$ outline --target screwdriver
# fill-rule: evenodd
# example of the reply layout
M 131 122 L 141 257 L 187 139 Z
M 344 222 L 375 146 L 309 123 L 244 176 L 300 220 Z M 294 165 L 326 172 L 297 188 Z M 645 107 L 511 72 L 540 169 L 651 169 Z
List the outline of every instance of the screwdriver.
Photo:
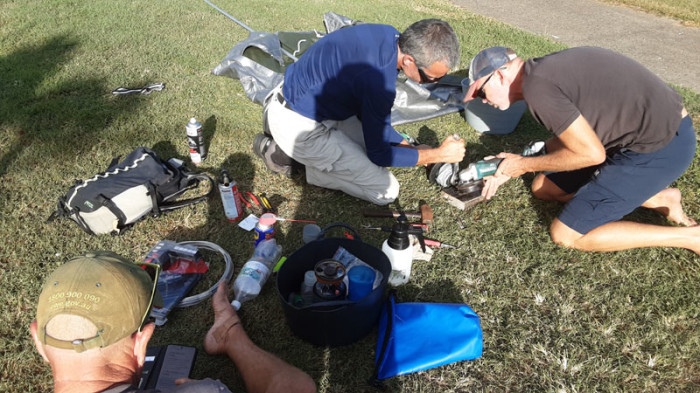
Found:
M 263 207 L 264 212 L 273 212 L 273 210 L 265 193 L 261 193 L 263 194 L 260 194 L 258 199 Z
M 458 249 L 458 247 L 442 242 L 441 242 L 437 240 L 424 238 L 426 239 L 424 239 L 426 246 L 432 247 L 443 248 L 454 249 Z

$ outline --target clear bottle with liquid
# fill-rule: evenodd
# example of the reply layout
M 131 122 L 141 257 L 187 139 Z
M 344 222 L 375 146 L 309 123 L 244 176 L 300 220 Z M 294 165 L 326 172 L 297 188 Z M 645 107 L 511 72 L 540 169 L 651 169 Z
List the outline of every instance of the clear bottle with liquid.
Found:
M 253 299 L 258 296 L 263 286 L 269 277 L 275 263 L 280 258 L 282 250 L 282 246 L 277 244 L 275 238 L 261 241 L 256 247 L 252 257 L 244 265 L 234 282 L 233 288 L 234 292 L 234 299 L 231 303 L 236 310 L 240 309 L 242 303 Z
M 313 270 L 305 271 L 304 280 L 301 286 L 300 291 L 302 302 L 304 306 L 314 303 L 316 300 L 313 290 L 313 288 L 317 281 L 317 279 Z

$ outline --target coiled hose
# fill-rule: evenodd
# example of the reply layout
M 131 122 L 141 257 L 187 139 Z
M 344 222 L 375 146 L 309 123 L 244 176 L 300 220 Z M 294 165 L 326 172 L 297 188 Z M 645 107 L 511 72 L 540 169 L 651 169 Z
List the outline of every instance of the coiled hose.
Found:
M 211 242 L 205 241 L 184 241 L 177 244 L 195 246 L 199 248 L 217 252 L 221 254 L 225 262 L 225 269 L 220 279 L 209 289 L 199 294 L 183 298 L 176 306 L 176 308 L 184 308 L 196 305 L 212 296 L 217 290 L 219 283 L 224 282 L 228 282 L 232 279 L 234 270 L 232 260 L 229 254 L 221 247 Z

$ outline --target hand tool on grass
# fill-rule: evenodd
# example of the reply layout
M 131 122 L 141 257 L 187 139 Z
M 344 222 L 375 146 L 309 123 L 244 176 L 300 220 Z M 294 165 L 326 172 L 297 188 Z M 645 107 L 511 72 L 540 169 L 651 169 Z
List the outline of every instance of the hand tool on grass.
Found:
M 164 83 L 156 83 L 141 87 L 120 87 L 112 91 L 112 95 L 118 95 L 135 94 L 137 93 L 143 95 L 147 95 L 154 91 L 161 91 L 166 88 Z
M 246 207 L 254 213 L 264 213 L 258 200 L 255 195 L 248 191 L 244 193 L 239 193 L 240 200 Z M 245 197 L 248 196 L 249 200 Z
M 275 215 L 277 221 L 285 221 L 296 222 L 313 223 L 317 223 L 317 221 L 309 220 L 302 220 L 283 218 Z
M 420 206 L 420 212 L 401 212 L 393 210 L 363 210 L 363 215 L 366 217 L 383 217 L 398 218 L 403 215 L 407 218 L 415 218 L 420 219 L 421 224 L 431 225 L 433 221 L 433 211 L 431 207 L 426 204 Z
M 437 248 L 460 249 L 459 248 L 459 247 L 432 239 L 424 238 L 424 239 L 426 246 Z
M 258 198 L 263 209 L 264 214 L 265 213 L 270 212 L 274 212 L 274 209 L 272 208 L 270 203 L 265 193 L 261 193 L 263 194 L 259 194 Z

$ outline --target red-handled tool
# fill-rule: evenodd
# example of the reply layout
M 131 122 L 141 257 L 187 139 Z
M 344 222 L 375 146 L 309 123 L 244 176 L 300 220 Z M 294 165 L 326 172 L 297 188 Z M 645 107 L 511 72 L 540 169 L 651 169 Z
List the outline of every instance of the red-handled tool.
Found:
M 439 248 L 458 249 L 458 247 L 432 239 L 428 239 L 426 238 L 424 239 L 426 246 Z

